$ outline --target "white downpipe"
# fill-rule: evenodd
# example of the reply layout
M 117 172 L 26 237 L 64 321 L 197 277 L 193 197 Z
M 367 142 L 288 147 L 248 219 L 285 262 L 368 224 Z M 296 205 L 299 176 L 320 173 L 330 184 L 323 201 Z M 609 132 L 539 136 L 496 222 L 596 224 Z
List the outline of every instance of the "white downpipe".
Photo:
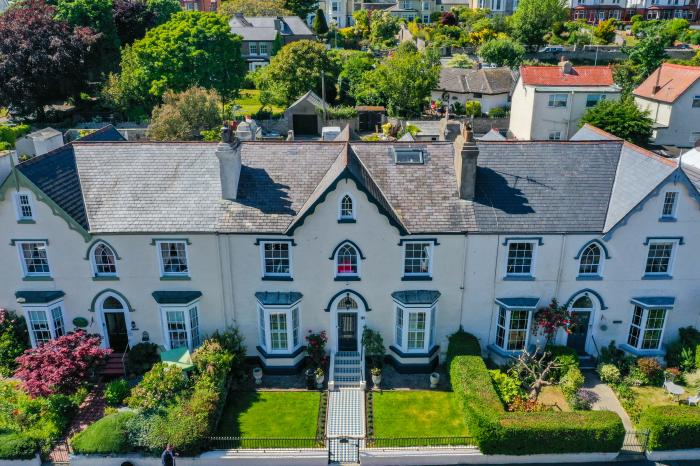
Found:
M 335 364 L 335 353 L 337 353 L 333 350 L 330 354 L 330 363 L 328 377 L 328 390 L 331 391 L 335 390 L 335 374 L 334 370 Z
M 364 345 L 360 345 L 360 385 L 361 390 L 366 390 L 367 382 L 366 384 L 365 375 L 365 352 Z

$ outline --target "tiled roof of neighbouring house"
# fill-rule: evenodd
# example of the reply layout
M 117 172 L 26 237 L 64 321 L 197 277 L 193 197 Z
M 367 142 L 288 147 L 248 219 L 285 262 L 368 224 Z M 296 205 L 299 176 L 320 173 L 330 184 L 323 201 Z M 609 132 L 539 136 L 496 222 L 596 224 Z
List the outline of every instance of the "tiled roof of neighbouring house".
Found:
M 440 77 L 438 85 L 438 90 L 458 93 L 479 93 L 491 95 L 509 93 L 512 89 L 518 75 L 506 67 L 498 68 L 467 69 L 443 67 L 440 71 Z
M 524 85 L 541 86 L 560 86 L 564 87 L 583 86 L 614 86 L 612 68 L 608 66 L 573 66 L 570 73 L 564 73 L 561 66 L 521 66 L 520 73 Z
M 234 15 L 229 22 L 232 33 L 239 35 L 246 41 L 254 40 L 273 41 L 278 34 L 283 35 L 310 36 L 306 38 L 310 38 L 315 35 L 302 19 L 296 16 L 290 16 L 276 17 L 272 16 L 266 17 L 252 17 L 240 15 Z
M 700 79 L 700 67 L 696 66 L 688 66 L 666 63 L 664 63 L 656 70 L 640 85 L 633 92 L 634 95 L 644 98 L 651 99 L 663 102 L 672 103 L 676 100 L 696 82 Z

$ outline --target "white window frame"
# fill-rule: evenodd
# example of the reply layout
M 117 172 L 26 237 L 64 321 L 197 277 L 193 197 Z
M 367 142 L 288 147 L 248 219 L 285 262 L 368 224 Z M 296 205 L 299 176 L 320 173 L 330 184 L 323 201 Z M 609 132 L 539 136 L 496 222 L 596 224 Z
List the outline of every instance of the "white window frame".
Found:
M 548 140 L 553 141 L 557 141 L 561 140 L 561 131 L 550 131 L 548 135 Z
M 194 351 L 203 342 L 201 326 L 201 309 L 200 300 L 198 299 L 186 304 L 174 304 L 160 305 L 160 311 L 163 335 L 168 349 L 173 349 L 181 346 L 174 347 L 171 340 L 168 317 L 168 312 L 181 312 L 184 318 L 185 329 L 187 340 L 187 347 L 190 351 Z M 196 336 L 193 332 L 193 320 L 191 315 L 192 309 L 196 310 L 197 330 Z
M 165 239 L 163 240 L 155 240 L 156 251 L 158 258 L 159 269 L 161 277 L 190 277 L 190 264 L 188 246 L 188 241 L 184 239 Z M 185 259 L 185 265 L 187 269 L 185 272 L 165 272 L 162 250 L 162 244 L 170 244 L 173 243 L 180 243 L 184 245 Z
M 647 253 L 644 260 L 644 276 L 651 277 L 657 276 L 662 277 L 666 276 L 671 277 L 673 276 L 673 268 L 675 261 L 676 254 L 680 241 L 677 239 L 669 238 L 667 239 L 649 239 L 647 247 Z M 668 262 L 667 272 L 647 272 L 646 269 L 652 245 L 657 245 L 660 244 L 671 244 L 672 246 L 671 253 Z
M 249 55 L 258 55 L 258 43 L 256 42 L 249 42 L 249 47 L 248 45 L 249 51 Z
M 413 240 L 409 241 L 405 241 L 403 245 L 402 252 L 401 272 L 403 277 L 421 277 L 432 278 L 433 274 L 433 266 L 434 242 L 427 240 Z M 426 273 L 406 272 L 406 265 L 407 255 L 406 257 L 407 248 L 409 244 L 415 245 L 416 244 L 428 244 L 428 270 Z
M 357 246 L 348 241 L 345 241 L 339 245 L 336 250 L 333 259 L 333 266 L 334 278 L 361 278 L 361 264 L 362 258 L 359 250 Z M 340 252 L 346 245 L 354 249 L 356 256 L 357 273 L 339 273 L 338 271 L 339 265 L 338 261 Z
M 264 240 L 259 242 L 260 246 L 261 273 L 263 278 L 293 278 L 292 241 L 274 240 Z M 289 272 L 285 273 L 267 272 L 266 267 L 265 245 L 283 244 L 287 245 L 288 251 Z
M 495 326 L 496 332 L 494 336 L 494 345 L 504 352 L 519 352 L 528 348 L 533 311 L 531 309 L 517 308 L 508 308 L 501 305 L 496 313 L 496 324 Z M 525 329 L 525 339 L 522 348 L 509 349 L 511 333 L 514 331 L 511 327 L 512 323 L 512 312 L 527 312 L 527 323 Z M 503 328 L 503 341 L 499 345 L 499 329 Z M 501 313 L 504 313 L 504 323 L 502 326 L 500 321 L 501 317 Z
M 93 273 L 93 277 L 118 277 L 118 273 L 119 271 L 117 263 L 117 255 L 115 250 L 108 244 L 103 241 L 97 241 L 92 247 L 89 252 L 89 258 Z M 96 250 L 99 246 L 103 246 L 109 249 L 113 255 L 114 259 L 115 272 L 111 273 L 101 272 L 98 271 L 95 254 Z
M 518 277 L 535 277 L 535 272 L 537 253 L 537 249 L 539 244 L 539 240 L 520 239 L 516 240 L 511 240 L 507 241 L 506 245 L 505 264 L 505 277 L 509 278 Z M 530 243 L 532 246 L 532 252 L 530 264 L 530 273 L 520 272 L 508 272 L 508 265 L 510 249 L 512 244 L 520 244 L 522 243 Z
M 302 316 L 300 300 L 288 306 L 282 306 L 264 305 L 259 302 L 257 304 L 257 313 L 258 339 L 259 345 L 267 354 L 290 354 L 299 349 L 302 345 L 303 340 L 301 331 L 302 327 Z M 284 315 L 286 327 L 286 347 L 273 349 L 272 340 L 271 315 Z M 296 313 L 296 321 L 293 315 Z M 262 323 L 265 327 L 260 327 Z
M 50 335 L 49 341 L 64 335 L 68 332 L 65 322 L 65 316 L 63 299 L 58 299 L 49 303 L 35 304 L 26 304 L 22 305 L 23 313 L 26 319 L 28 332 L 30 337 L 30 341 L 33 348 L 38 347 L 40 343 L 37 340 L 30 313 L 34 312 L 43 313 L 46 320 L 47 328 L 43 331 L 48 331 Z M 55 322 L 56 320 L 53 315 L 54 309 L 59 309 L 62 328 L 63 332 L 59 335 L 58 329 Z M 43 340 L 41 344 L 46 343 Z
M 581 252 L 578 263 L 578 276 L 583 278 L 588 277 L 603 277 L 603 267 L 606 259 L 605 254 L 605 250 L 601 246 L 601 245 L 594 241 L 586 244 Z M 598 264 L 596 272 L 581 272 L 581 267 L 585 252 L 592 246 L 597 247 L 599 252 L 599 257 Z
M 680 191 L 668 191 L 664 193 L 662 208 L 661 219 L 676 219 L 676 215 L 678 203 L 680 196 Z M 670 194 L 674 195 L 673 200 L 671 207 L 671 212 L 667 214 L 665 210 L 667 203 L 667 199 Z
M 50 278 L 52 269 L 48 253 L 48 242 L 45 240 L 22 240 L 15 242 L 17 248 L 21 269 L 25 278 L 36 277 L 46 277 Z M 44 251 L 48 270 L 47 272 L 29 272 L 26 261 L 24 256 L 22 246 L 25 244 L 43 244 Z
M 437 302 L 430 305 L 415 305 L 417 306 L 406 305 L 395 301 L 394 326 L 394 343 L 397 348 L 404 353 L 428 353 L 436 344 L 435 339 L 437 308 Z M 423 346 L 415 348 L 409 348 L 409 339 L 411 315 L 424 314 L 425 318 L 424 322 L 423 335 Z M 399 316 L 401 316 L 401 325 L 399 325 Z
M 347 192 L 339 196 L 338 205 L 338 221 L 353 221 L 357 219 L 357 205 L 354 197 L 351 193 Z M 349 198 L 352 204 L 351 216 L 343 215 L 343 201 L 347 195 L 348 199 Z
M 32 197 L 30 193 L 25 191 L 20 191 L 13 194 L 14 203 L 15 207 L 16 218 L 18 222 L 30 222 L 35 221 L 35 206 Z M 30 211 L 30 215 L 26 216 L 22 213 L 22 209 L 21 198 L 24 197 L 27 199 L 27 206 Z
M 627 346 L 641 352 L 654 352 L 660 350 L 662 347 L 664 339 L 665 329 L 668 319 L 668 314 L 672 307 L 658 306 L 651 306 L 647 307 L 635 304 L 628 329 L 626 343 Z M 650 311 L 658 311 L 663 309 L 664 313 L 663 324 L 662 324 L 657 347 L 653 348 L 642 348 L 646 332 L 651 331 L 658 330 L 658 328 L 648 328 L 648 317 Z M 637 341 L 636 345 L 629 344 L 633 327 L 638 329 Z M 634 324 L 634 315 L 638 309 L 641 311 L 641 316 L 639 324 Z
M 568 100 L 569 95 L 565 93 L 554 93 L 548 95 L 548 108 L 566 108 L 568 105 Z M 564 105 L 559 105 L 563 101 Z M 564 99 L 561 99 L 563 95 Z
M 258 55 L 261 56 L 268 56 L 269 54 L 269 47 L 267 42 L 259 42 L 258 45 Z M 265 50 L 263 51 L 263 46 Z

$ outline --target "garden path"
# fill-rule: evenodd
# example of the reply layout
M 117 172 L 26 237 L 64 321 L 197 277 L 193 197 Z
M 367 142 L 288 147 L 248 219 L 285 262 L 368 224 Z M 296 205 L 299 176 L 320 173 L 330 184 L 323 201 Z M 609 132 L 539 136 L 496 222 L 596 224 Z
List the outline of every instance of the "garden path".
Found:
M 80 406 L 65 436 L 61 438 L 49 455 L 49 461 L 55 464 L 68 464 L 69 460 L 69 452 L 67 446 L 67 442 L 69 438 L 85 429 L 90 425 L 103 417 L 106 405 L 104 397 L 104 384 L 98 383 L 88 395 Z
M 358 388 L 342 388 L 329 392 L 328 414 L 326 431 L 329 438 L 329 445 L 332 462 L 345 463 L 359 463 L 358 455 L 360 438 L 365 436 L 365 391 Z
M 626 431 L 633 432 L 635 429 L 630 418 L 620 403 L 613 391 L 607 384 L 602 383 L 595 371 L 584 371 L 584 375 L 585 379 L 583 388 L 591 391 L 596 394 L 597 398 L 592 407 L 593 410 L 601 410 L 612 411 L 618 414 L 621 418 Z

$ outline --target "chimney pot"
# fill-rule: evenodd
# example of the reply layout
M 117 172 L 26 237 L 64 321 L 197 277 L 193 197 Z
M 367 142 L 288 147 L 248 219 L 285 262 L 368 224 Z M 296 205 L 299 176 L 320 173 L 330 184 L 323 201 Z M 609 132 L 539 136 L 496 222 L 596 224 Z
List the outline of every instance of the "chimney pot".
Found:
M 287 135 L 287 141 L 294 141 L 294 130 L 288 130 Z
M 572 74 L 573 68 L 573 66 L 571 62 L 562 57 L 562 59 L 559 64 L 560 67 L 563 74 Z
M 231 138 L 229 130 L 221 133 L 229 135 L 229 142 L 222 141 L 218 145 L 216 151 L 216 155 L 219 161 L 221 189 L 222 191 L 222 198 L 229 200 L 236 200 L 241 170 L 241 142 L 236 138 Z

